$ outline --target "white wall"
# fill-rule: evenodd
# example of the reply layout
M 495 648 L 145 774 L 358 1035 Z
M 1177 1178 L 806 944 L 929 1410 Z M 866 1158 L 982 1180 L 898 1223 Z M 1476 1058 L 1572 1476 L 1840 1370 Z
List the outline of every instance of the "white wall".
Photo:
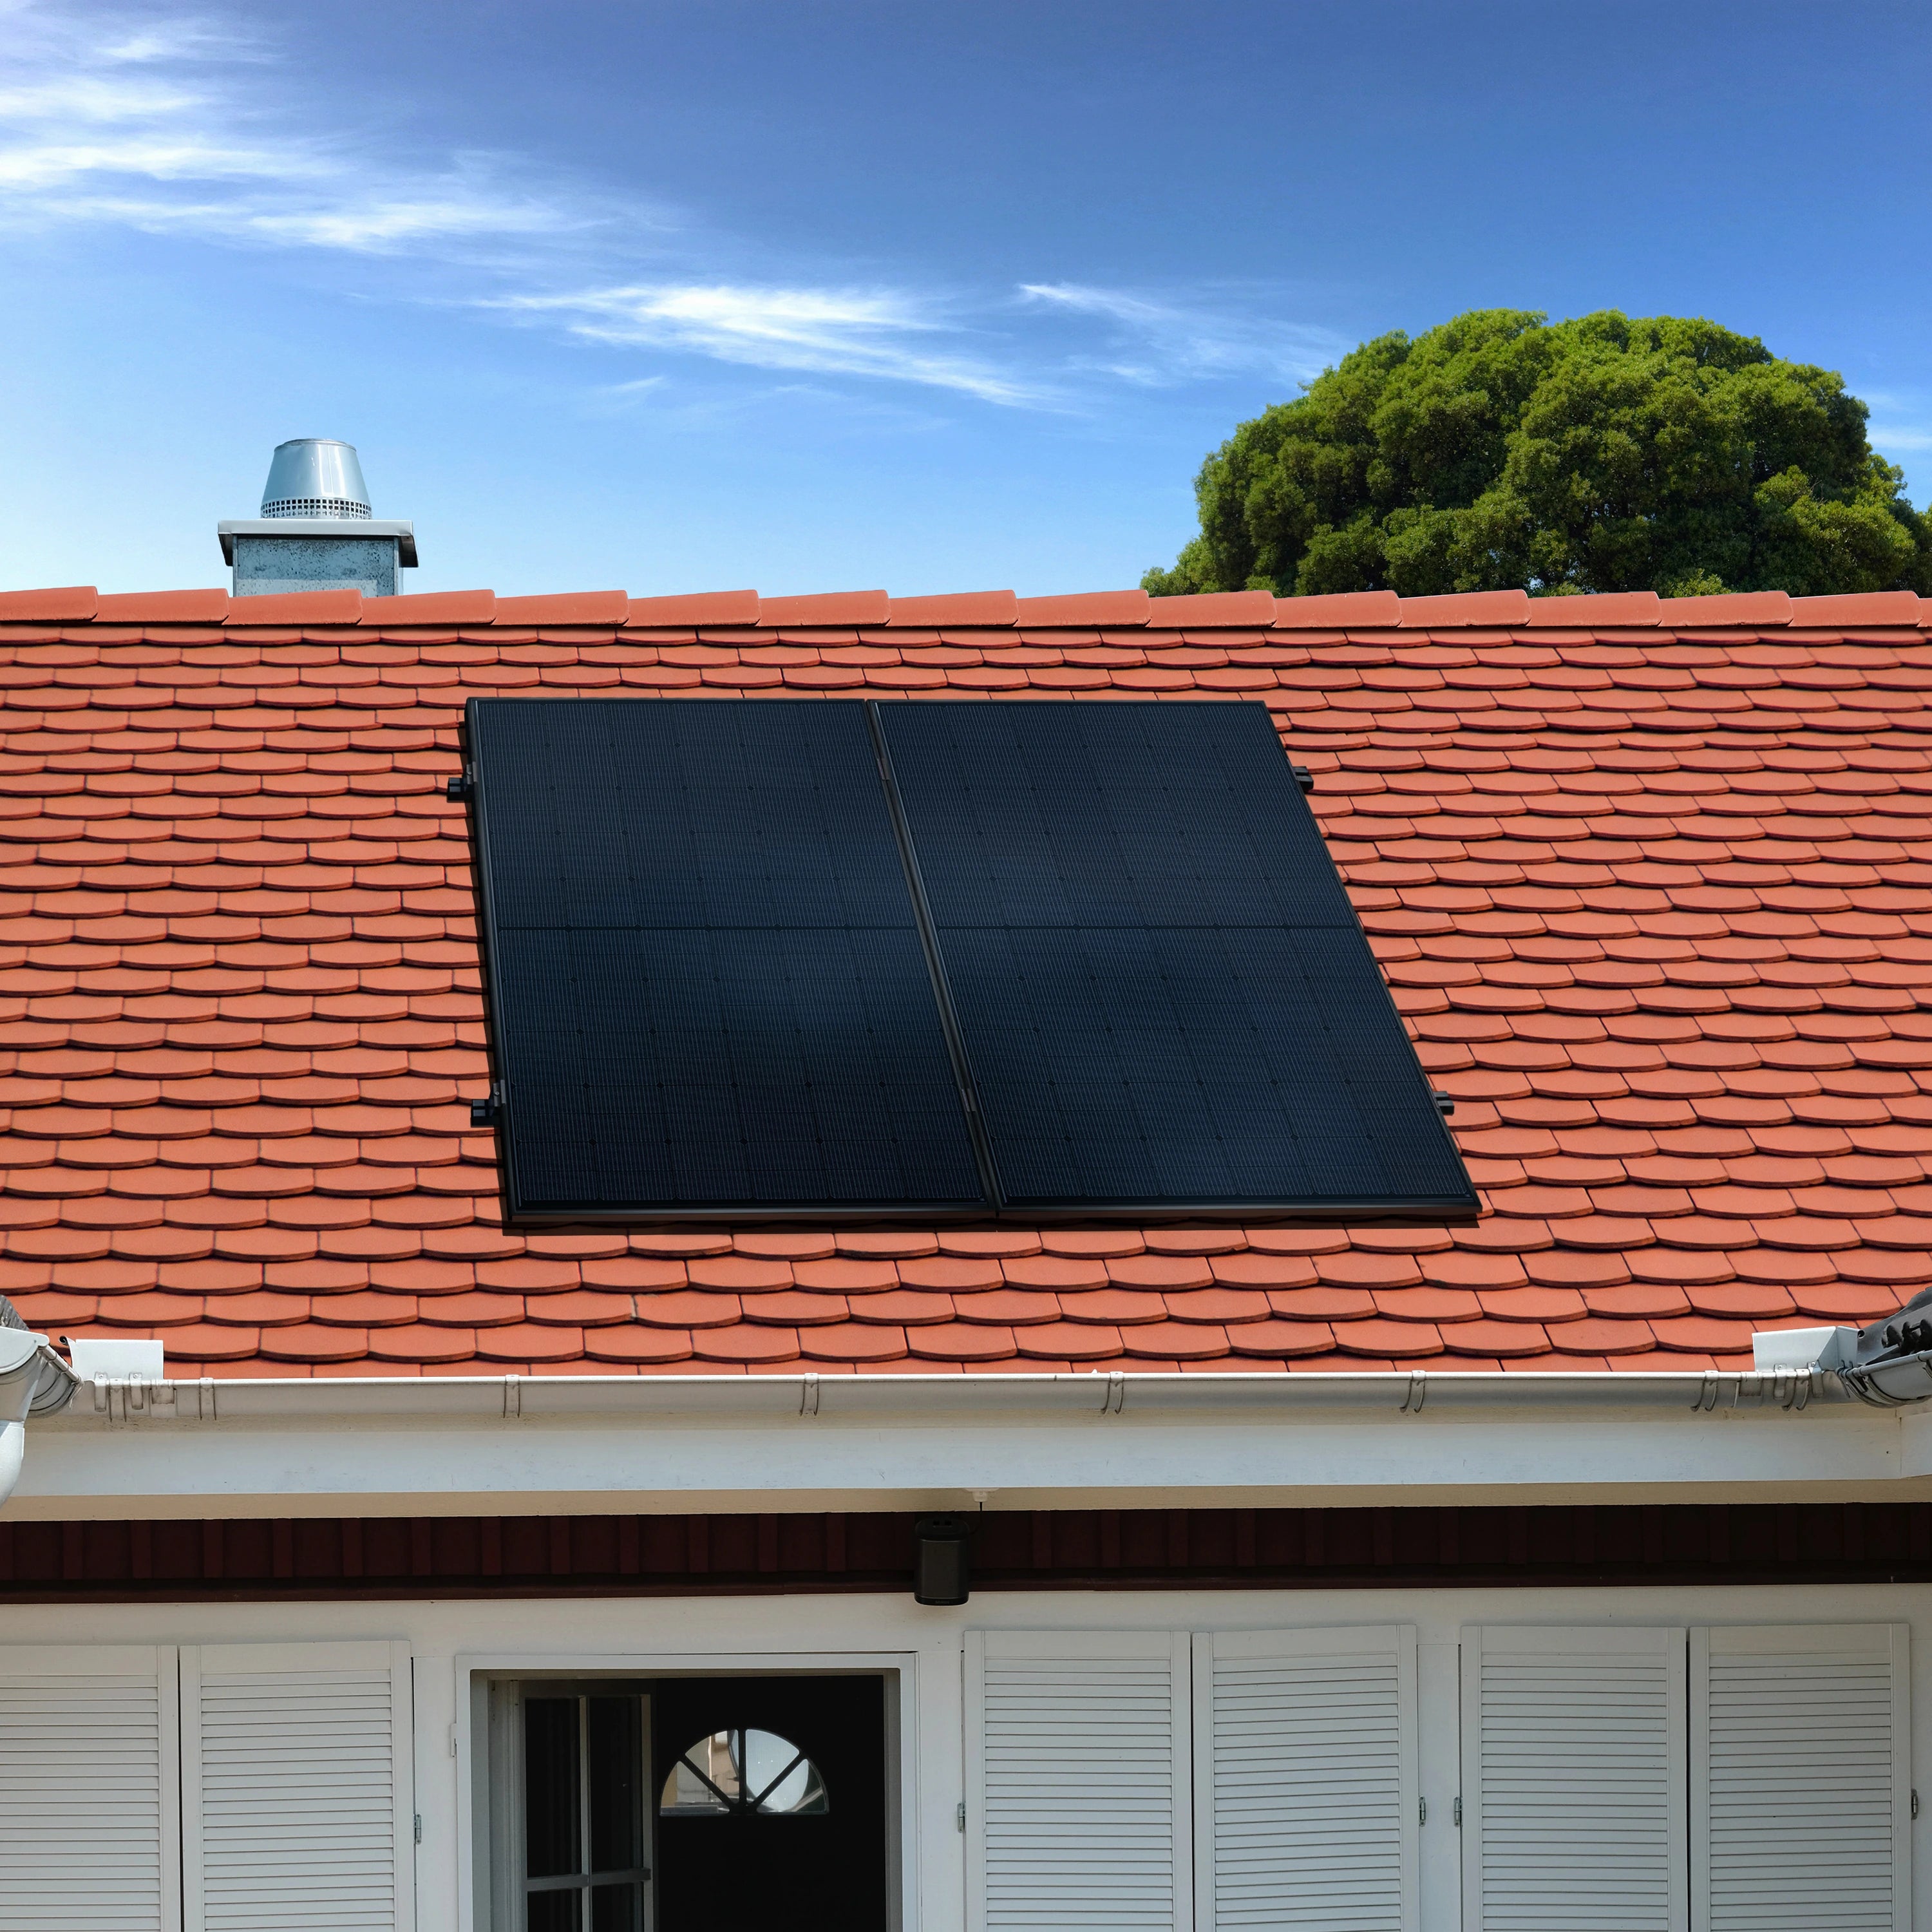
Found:
M 418 1932 L 469 1932 L 462 1915 L 469 1867 L 467 1702 L 458 1693 L 468 1666 L 658 1670 L 800 1666 L 811 1661 L 896 1664 L 903 1670 L 907 1932 L 960 1932 L 965 1881 L 955 1810 L 963 1794 L 962 1636 L 969 1628 L 1229 1629 L 1413 1622 L 1419 1627 L 1422 1788 L 1430 1811 L 1421 1837 L 1424 1932 L 1455 1932 L 1460 1922 L 1460 1840 L 1451 1817 L 1458 1786 L 1457 1646 L 1460 1627 L 1475 1623 L 1719 1623 L 1904 1622 L 1912 1626 L 1914 1774 L 1932 1801 L 1932 1586 L 1807 1586 L 1286 1592 L 985 1592 L 959 1610 L 920 1609 L 908 1596 L 874 1594 L 375 1603 L 20 1606 L 0 1610 L 0 1643 L 166 1642 L 378 1637 L 407 1640 L 415 1654 L 417 1800 L 424 1821 L 418 1866 Z M 1932 1846 L 1916 1837 L 1914 1923 L 1932 1926 Z M 1931 1802 L 1916 1834 L 1932 1833 Z

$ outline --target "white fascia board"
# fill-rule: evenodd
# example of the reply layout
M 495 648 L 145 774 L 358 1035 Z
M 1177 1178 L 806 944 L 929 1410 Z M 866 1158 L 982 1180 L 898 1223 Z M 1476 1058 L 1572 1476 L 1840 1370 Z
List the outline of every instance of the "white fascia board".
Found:
M 572 1514 L 956 1508 L 982 1490 L 1006 1508 L 1883 1498 L 1932 1492 L 1932 1439 L 1915 1413 L 1873 1411 L 1790 1376 L 1092 1376 L 584 1378 L 204 1382 L 86 1387 L 65 1414 L 36 1425 L 34 1452 L 8 1513 L 19 1517 Z

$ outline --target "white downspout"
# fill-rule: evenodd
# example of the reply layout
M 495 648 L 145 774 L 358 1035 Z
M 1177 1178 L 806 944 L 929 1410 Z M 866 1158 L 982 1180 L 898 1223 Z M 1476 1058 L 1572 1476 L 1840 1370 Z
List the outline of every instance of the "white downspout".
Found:
M 0 1326 L 0 1504 L 11 1496 L 22 1469 L 27 1421 L 31 1416 L 55 1413 L 68 1405 L 80 1380 L 50 1346 L 46 1336 L 22 1328 Z

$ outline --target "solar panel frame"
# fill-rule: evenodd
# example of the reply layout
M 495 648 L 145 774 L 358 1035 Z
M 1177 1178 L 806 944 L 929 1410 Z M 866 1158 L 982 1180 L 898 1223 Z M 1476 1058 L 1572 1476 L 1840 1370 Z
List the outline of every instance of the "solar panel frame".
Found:
M 517 890 L 500 862 L 506 826 L 494 822 L 490 718 L 492 706 L 554 711 L 558 706 L 688 712 L 689 700 L 477 698 L 466 704 L 464 734 L 469 808 L 500 1188 L 506 1225 L 524 1227 L 625 1226 L 668 1228 L 743 1225 L 950 1225 L 986 1222 L 993 1206 L 967 1124 L 956 1066 L 946 1045 L 916 910 L 906 885 L 893 813 L 876 770 L 874 727 L 851 700 L 818 700 L 812 709 L 859 714 L 872 779 L 878 784 L 874 842 L 883 838 L 890 868 L 860 884 L 879 921 L 896 908 L 897 920 L 842 928 L 836 920 L 801 926 L 776 915 L 754 929 L 782 951 L 788 940 L 796 949 L 814 936 L 858 932 L 874 943 L 848 961 L 854 982 L 869 986 L 883 973 L 899 998 L 916 990 L 919 1021 L 931 1026 L 939 1058 L 922 1065 L 932 1112 L 921 1120 L 936 1139 L 945 1136 L 946 1107 L 953 1108 L 974 1196 L 826 1199 L 760 1193 L 754 1180 L 743 1197 L 705 1203 L 688 1200 L 568 1201 L 533 1190 L 539 1152 L 519 1130 L 519 1072 L 513 1048 L 529 1028 L 525 1012 L 512 1013 L 529 929 L 505 920 L 506 902 Z M 701 916 L 687 924 L 674 911 L 650 922 L 662 935 L 703 930 Z M 774 711 L 766 700 L 706 700 L 706 709 Z M 572 941 L 628 927 L 572 928 L 564 920 L 545 929 Z M 787 1096 L 778 1089 L 760 1097 L 760 1106 L 783 1110 Z M 741 974 L 740 996 L 754 996 L 760 982 Z M 944 1070 L 944 1106 L 936 1090 L 935 1066 Z M 544 1148 L 543 1154 L 567 1160 L 568 1148 Z M 584 890 L 600 890 L 594 876 Z

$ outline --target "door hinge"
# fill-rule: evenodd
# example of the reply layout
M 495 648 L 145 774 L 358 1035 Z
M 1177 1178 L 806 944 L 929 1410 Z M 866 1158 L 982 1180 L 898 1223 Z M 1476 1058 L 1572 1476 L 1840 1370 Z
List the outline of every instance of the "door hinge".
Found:
M 456 1724 L 452 1723 L 448 1727 L 448 1754 L 453 1758 L 458 1755 L 458 1734 Z
M 1427 1815 L 1427 1808 L 1426 1796 L 1418 1799 L 1418 1825 L 1426 1825 Z
M 423 1838 L 423 1823 L 422 1814 L 418 1813 L 414 1815 L 414 1843 L 421 1845 Z
M 1910 1792 L 1910 1815 L 1916 1821 L 1920 1815 L 1920 1806 L 1919 1795 L 1915 1787 Z
M 1462 1826 L 1462 1800 L 1460 1793 L 1454 1800 L 1453 1823 L 1459 1828 Z
M 966 1824 L 966 1807 L 963 1799 L 957 1804 L 956 1814 L 956 1822 L 957 1831 L 964 1833 Z

